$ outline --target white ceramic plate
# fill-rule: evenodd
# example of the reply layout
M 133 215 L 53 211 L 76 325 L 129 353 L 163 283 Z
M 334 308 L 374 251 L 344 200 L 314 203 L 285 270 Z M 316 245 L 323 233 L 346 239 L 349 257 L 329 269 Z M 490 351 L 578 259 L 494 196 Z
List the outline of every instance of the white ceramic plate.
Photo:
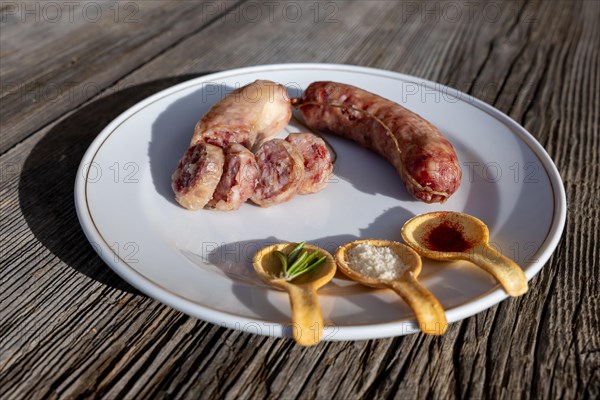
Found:
M 289 334 L 290 308 L 287 295 L 264 285 L 253 272 L 251 260 L 257 249 L 274 242 L 307 240 L 333 252 L 338 245 L 360 238 L 400 239 L 400 227 L 415 214 L 440 210 L 462 211 L 478 217 L 489 225 L 491 241 L 498 249 L 521 265 L 530 279 L 542 268 L 557 245 L 564 226 L 566 211 L 565 191 L 553 161 L 531 134 L 503 113 L 463 93 L 435 83 L 389 71 L 342 65 L 310 64 L 285 64 L 252 67 L 212 74 L 185 82 L 149 97 L 119 116 L 99 134 L 82 160 L 74 190 L 78 215 L 87 237 L 101 257 L 121 277 L 146 294 L 185 313 L 219 325 L 265 335 L 281 336 Z M 464 172 L 460 189 L 444 204 L 430 205 L 411 199 L 392 166 L 376 154 L 335 136 L 326 136 L 339 155 L 330 184 L 319 194 L 296 197 L 288 203 L 265 209 L 246 203 L 238 212 L 188 211 L 175 204 L 169 178 L 188 144 L 196 121 L 228 91 L 258 79 L 267 79 L 286 84 L 294 97 L 312 81 L 329 80 L 353 84 L 403 104 L 439 127 L 456 148 Z M 418 331 L 411 311 L 392 291 L 368 289 L 341 277 L 319 290 L 322 308 L 327 325 L 324 340 L 350 340 L 396 336 Z M 491 277 L 465 262 L 450 264 L 425 260 L 421 280 L 440 300 L 451 323 L 487 309 L 507 297 Z M 280 136 L 302 128 L 293 123 Z

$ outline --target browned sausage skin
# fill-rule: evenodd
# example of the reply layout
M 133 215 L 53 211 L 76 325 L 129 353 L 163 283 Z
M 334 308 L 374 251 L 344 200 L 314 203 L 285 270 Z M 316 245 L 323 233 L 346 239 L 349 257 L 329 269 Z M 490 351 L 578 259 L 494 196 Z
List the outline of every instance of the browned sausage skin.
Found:
M 179 163 L 172 177 L 172 187 L 179 204 L 188 209 L 195 210 L 202 208 L 209 202 L 221 178 L 225 159 L 223 151 L 220 147 L 205 143 L 200 143 L 191 146 L 187 149 Z
M 302 98 L 292 100 L 293 104 L 300 109 L 306 125 L 312 129 L 346 137 L 380 154 L 393 164 L 404 182 L 409 193 L 418 199 L 427 203 L 443 202 L 458 189 L 462 175 L 455 149 L 436 127 L 418 115 L 387 99 L 350 85 L 332 82 L 314 82 L 306 89 Z
M 250 149 L 274 136 L 286 127 L 291 117 L 291 101 L 284 86 L 268 80 L 257 80 L 230 93 L 212 107 L 196 125 L 191 144 L 195 144 L 201 141 L 222 147 L 226 146 L 232 143 L 239 143 Z

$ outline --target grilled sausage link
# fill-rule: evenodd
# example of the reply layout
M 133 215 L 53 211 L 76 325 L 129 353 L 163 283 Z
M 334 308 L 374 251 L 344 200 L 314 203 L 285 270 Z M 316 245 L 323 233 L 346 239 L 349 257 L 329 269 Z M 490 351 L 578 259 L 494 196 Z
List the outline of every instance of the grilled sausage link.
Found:
M 291 102 L 284 86 L 268 80 L 257 80 L 230 93 L 212 107 L 201 119 L 196 125 L 192 139 L 191 144 L 202 142 L 224 147 L 232 143 L 238 143 L 250 149 L 274 136 L 287 126 L 291 117 Z
M 376 152 L 388 160 L 396 169 L 410 194 L 417 199 L 427 203 L 444 202 L 458 189 L 462 175 L 456 152 L 451 144 L 436 127 L 418 115 L 392 101 L 348 84 L 329 82 L 313 82 L 306 90 L 302 98 L 291 100 L 295 107 L 299 108 L 307 126 L 314 130 L 322 131 L 346 137 Z

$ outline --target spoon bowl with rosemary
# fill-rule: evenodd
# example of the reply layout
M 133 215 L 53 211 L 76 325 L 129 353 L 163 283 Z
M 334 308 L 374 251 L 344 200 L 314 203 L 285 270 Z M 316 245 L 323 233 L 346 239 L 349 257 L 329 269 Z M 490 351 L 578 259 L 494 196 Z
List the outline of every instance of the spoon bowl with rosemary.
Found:
M 414 217 L 405 223 L 402 229 L 402 236 L 405 242 L 421 255 L 433 259 L 450 261 L 465 260 L 475 264 L 493 276 L 510 296 L 518 296 L 524 294 L 528 289 L 527 279 L 523 271 L 516 263 L 489 246 L 489 229 L 482 221 L 468 214 L 457 212 L 431 212 Z
M 315 246 L 302 242 L 300 243 L 281 243 L 265 247 L 256 253 L 253 260 L 253 267 L 260 278 L 268 284 L 278 289 L 287 291 L 290 299 L 292 313 L 293 331 L 293 336 L 297 343 L 303 346 L 310 346 L 316 344 L 322 339 L 324 324 L 316 291 L 330 281 L 334 277 L 336 270 L 336 264 L 332 255 L 326 251 Z
M 386 240 L 368 239 L 354 241 L 339 247 L 335 254 L 335 258 L 340 270 L 351 279 L 364 285 L 376 288 L 388 288 L 394 290 L 405 301 L 415 314 L 419 326 L 424 333 L 435 335 L 441 335 L 446 331 L 448 323 L 442 306 L 437 298 L 417 280 L 422 265 L 420 256 L 411 248 L 398 242 Z

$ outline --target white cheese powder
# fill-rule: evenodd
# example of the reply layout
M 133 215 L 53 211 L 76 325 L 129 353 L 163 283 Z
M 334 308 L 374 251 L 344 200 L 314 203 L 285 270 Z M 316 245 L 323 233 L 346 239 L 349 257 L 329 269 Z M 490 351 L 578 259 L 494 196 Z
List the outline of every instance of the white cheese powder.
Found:
M 386 280 L 395 280 L 400 278 L 406 269 L 399 256 L 389 247 L 379 247 L 361 243 L 349 249 L 347 253 L 348 261 L 352 269 L 359 273 L 368 277 Z

